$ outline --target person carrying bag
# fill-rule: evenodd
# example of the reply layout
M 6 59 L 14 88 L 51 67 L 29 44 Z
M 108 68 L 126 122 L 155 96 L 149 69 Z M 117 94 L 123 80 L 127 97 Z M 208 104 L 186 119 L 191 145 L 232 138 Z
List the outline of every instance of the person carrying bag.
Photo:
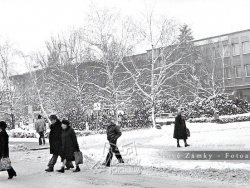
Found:
M 83 164 L 83 155 L 81 151 L 77 152 L 74 152 L 75 162 L 76 166 L 79 166 L 79 164 Z
M 73 128 L 70 126 L 70 122 L 67 120 L 63 119 L 62 122 L 62 137 L 61 135 L 62 143 L 62 150 L 60 155 L 62 160 L 62 166 L 60 170 L 57 170 L 57 172 L 59 172 L 64 173 L 66 162 L 73 161 L 75 161 L 76 167 L 76 169 L 72 172 L 78 172 L 80 171 L 79 164 L 82 164 L 81 158 L 82 154 L 81 154 L 77 140 L 77 138 Z M 77 161 L 76 162 L 75 157 L 77 157 Z
M 8 174 L 8 179 L 12 179 L 14 176 L 18 176 L 17 175 L 15 171 L 11 165 L 11 162 L 9 158 L 9 137 L 6 131 L 7 123 L 3 121 L 0 121 L 0 171 L 4 171 L 7 170 Z

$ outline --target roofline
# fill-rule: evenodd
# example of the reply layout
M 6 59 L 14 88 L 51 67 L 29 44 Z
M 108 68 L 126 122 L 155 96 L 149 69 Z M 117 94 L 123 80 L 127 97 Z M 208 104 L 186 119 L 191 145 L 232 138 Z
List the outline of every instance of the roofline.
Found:
M 233 34 L 239 33 L 243 32 L 250 31 L 250 29 L 245 29 L 247 30 L 243 30 L 229 33 L 215 36 L 204 38 L 196 40 L 193 40 L 193 42 L 197 42 L 210 39 L 221 37 L 226 36 Z

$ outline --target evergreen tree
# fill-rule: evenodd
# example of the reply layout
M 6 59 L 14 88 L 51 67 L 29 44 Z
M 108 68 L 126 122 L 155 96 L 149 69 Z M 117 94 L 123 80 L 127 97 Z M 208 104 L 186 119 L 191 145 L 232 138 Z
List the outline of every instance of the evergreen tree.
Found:
M 181 26 L 180 27 L 179 29 L 180 33 L 178 37 L 179 42 L 185 44 L 187 44 L 194 39 L 192 35 L 192 33 L 191 28 L 187 27 L 189 26 L 185 24 Z

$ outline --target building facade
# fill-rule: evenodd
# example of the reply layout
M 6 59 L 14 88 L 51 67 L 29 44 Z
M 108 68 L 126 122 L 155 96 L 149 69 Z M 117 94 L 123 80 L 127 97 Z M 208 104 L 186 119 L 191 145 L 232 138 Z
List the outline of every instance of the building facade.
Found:
M 224 68 L 222 72 L 224 84 L 224 89 L 225 93 L 233 94 L 238 97 L 250 101 L 250 40 L 249 42 L 250 36 L 250 29 L 246 30 L 221 35 L 207 38 L 193 41 L 195 46 L 199 46 L 199 47 L 203 46 L 212 45 L 214 49 L 214 56 L 220 60 L 216 63 L 223 63 L 222 67 Z

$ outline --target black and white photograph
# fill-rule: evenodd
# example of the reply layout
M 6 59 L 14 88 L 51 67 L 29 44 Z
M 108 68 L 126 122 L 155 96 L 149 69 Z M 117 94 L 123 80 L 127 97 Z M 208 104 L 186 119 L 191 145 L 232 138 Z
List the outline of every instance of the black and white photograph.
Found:
M 0 188 L 72 188 L 77 187 L 98 188 L 250 188 L 250 21 L 250 0 L 0 0 Z

